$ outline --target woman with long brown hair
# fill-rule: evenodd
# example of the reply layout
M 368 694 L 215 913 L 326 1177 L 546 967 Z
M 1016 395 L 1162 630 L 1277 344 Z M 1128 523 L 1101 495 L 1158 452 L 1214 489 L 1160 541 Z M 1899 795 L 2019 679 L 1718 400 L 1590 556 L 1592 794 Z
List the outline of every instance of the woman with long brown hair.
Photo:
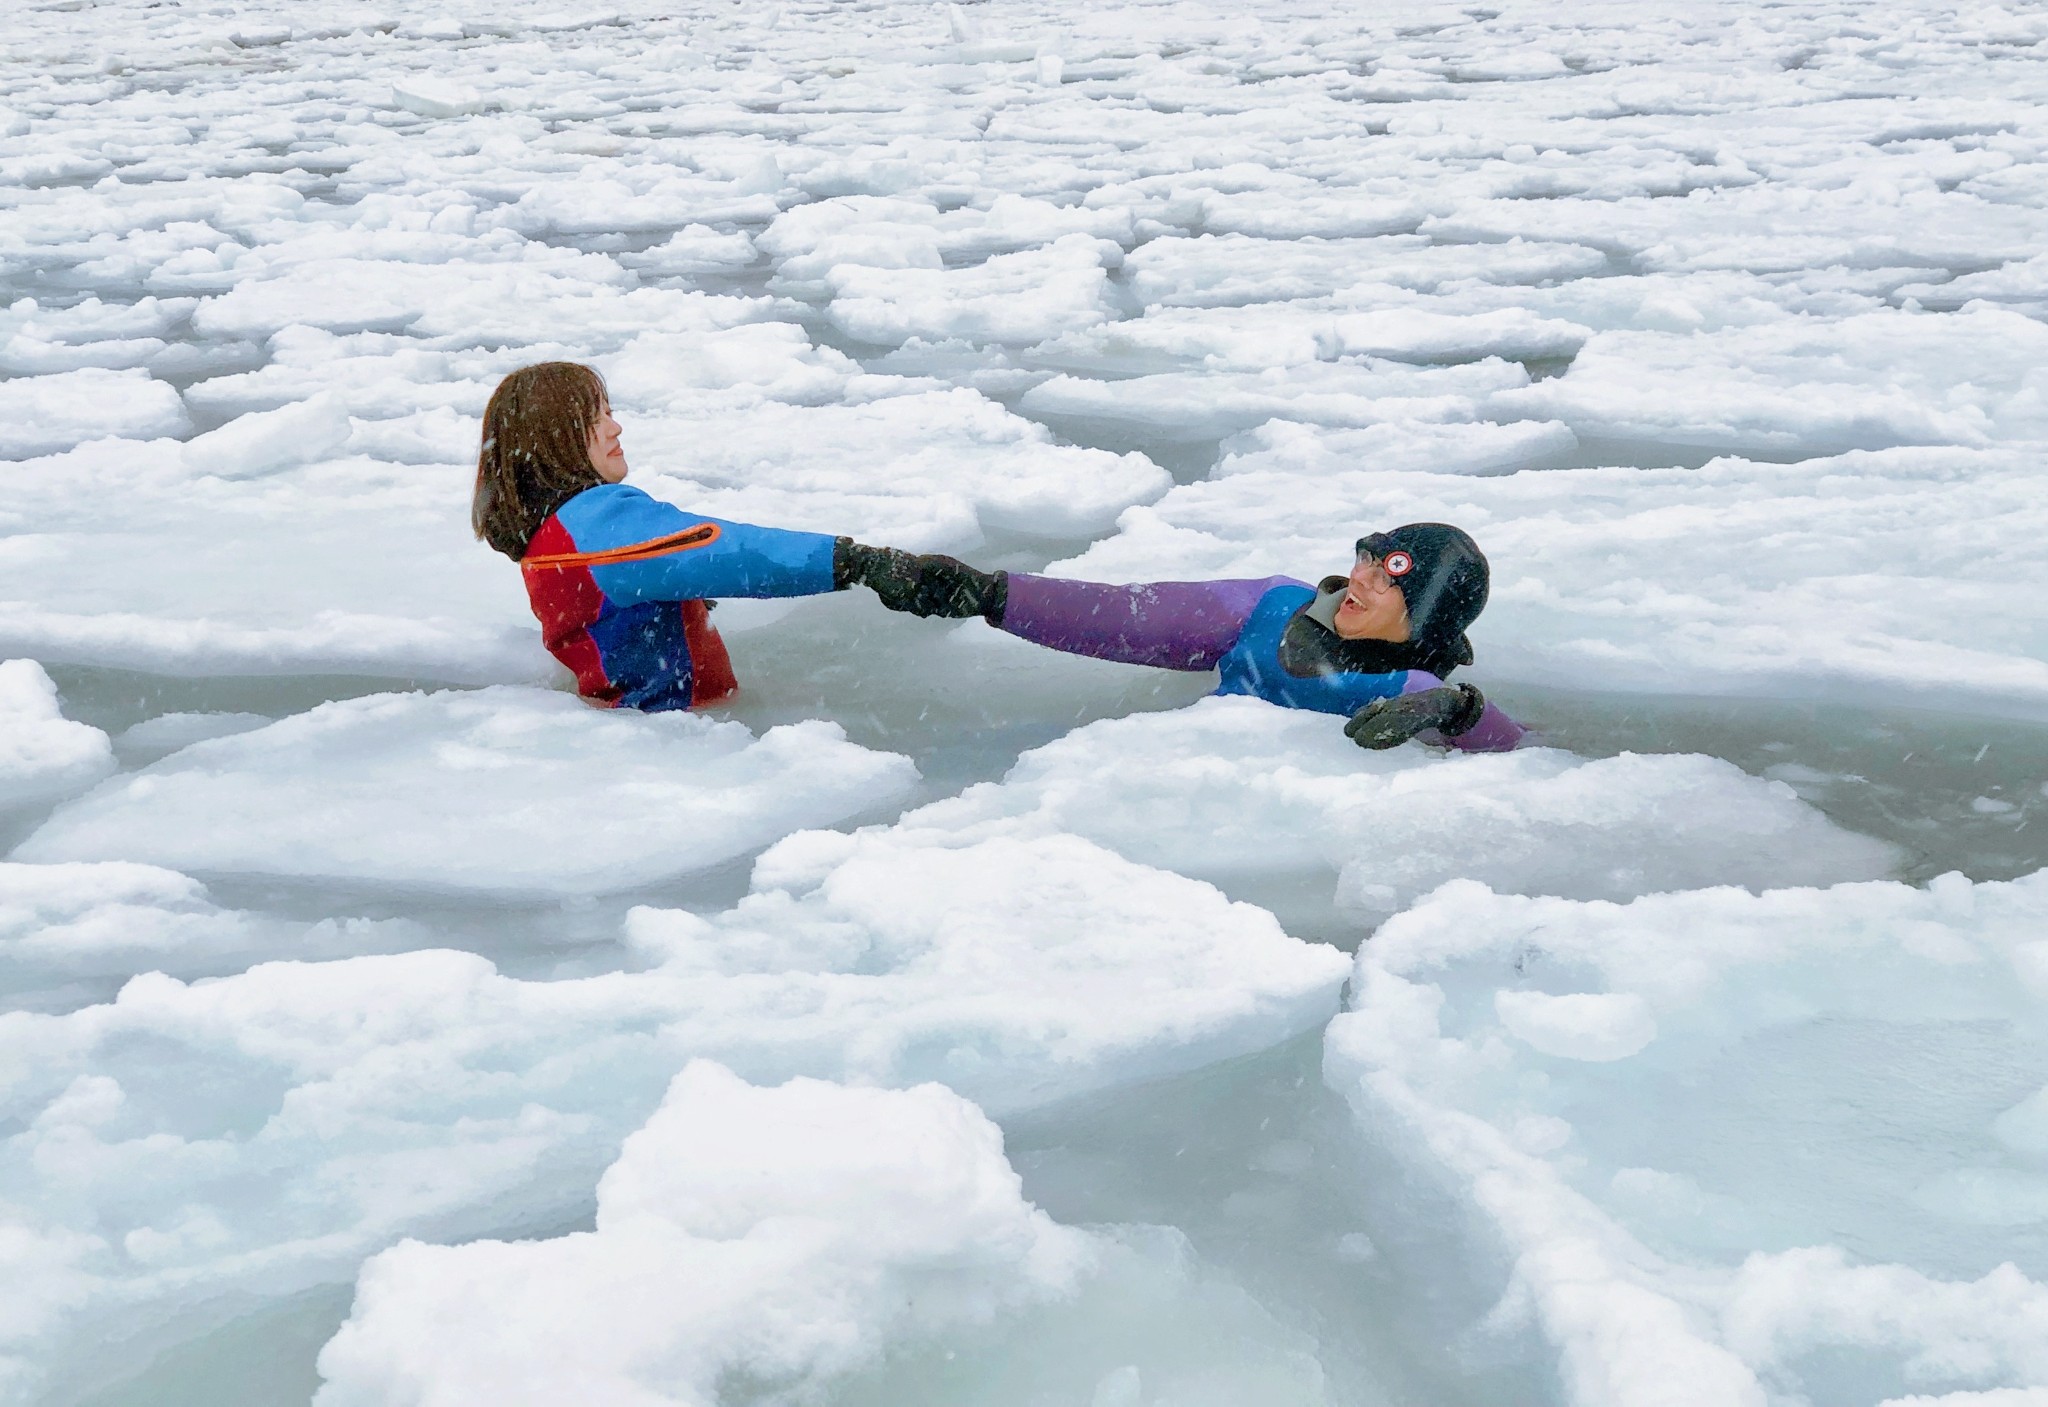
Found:
M 709 617 L 709 601 L 719 597 L 794 597 L 868 585 L 892 609 L 924 616 L 978 615 L 980 607 L 959 592 L 968 570 L 952 558 L 864 546 L 848 538 L 754 526 L 689 513 L 626 485 L 627 464 L 603 380 L 592 367 L 551 361 L 522 368 L 501 381 L 486 408 L 472 512 L 476 535 L 519 564 L 548 649 L 575 674 L 580 693 L 595 702 L 654 711 L 706 705 L 727 697 L 737 688 L 728 653 Z

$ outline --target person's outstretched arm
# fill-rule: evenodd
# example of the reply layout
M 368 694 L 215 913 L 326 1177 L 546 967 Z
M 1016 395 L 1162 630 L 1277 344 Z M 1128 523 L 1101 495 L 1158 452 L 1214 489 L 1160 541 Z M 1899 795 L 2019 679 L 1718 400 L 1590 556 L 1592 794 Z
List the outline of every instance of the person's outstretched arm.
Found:
M 523 564 L 530 570 L 548 570 L 554 565 L 587 567 L 599 588 L 615 603 L 731 597 L 788 597 L 833 592 L 835 538 L 828 535 L 770 528 L 691 514 L 628 485 L 608 485 L 577 495 L 556 514 L 569 542 L 537 537 Z
M 1254 608 L 1274 587 L 1303 584 L 1286 577 L 1113 585 L 1006 572 L 984 573 L 949 557 L 861 547 L 841 539 L 842 564 L 854 563 L 853 580 L 872 586 L 892 610 L 954 618 L 980 616 L 1009 633 L 1051 649 L 1118 662 L 1192 671 L 1214 668 L 1237 643 Z M 1354 712 L 1344 731 L 1363 748 L 1390 748 L 1427 732 L 1443 745 L 1463 751 L 1508 751 L 1519 745 L 1527 731 L 1468 684 L 1448 685 L 1434 673 L 1409 669 L 1384 676 L 1388 693 Z
M 1213 668 L 1236 642 L 1257 602 L 1275 586 L 1297 584 L 1285 577 L 1113 585 L 1008 572 L 1006 600 L 992 622 L 1013 635 L 1059 651 L 1118 662 L 1192 671 Z

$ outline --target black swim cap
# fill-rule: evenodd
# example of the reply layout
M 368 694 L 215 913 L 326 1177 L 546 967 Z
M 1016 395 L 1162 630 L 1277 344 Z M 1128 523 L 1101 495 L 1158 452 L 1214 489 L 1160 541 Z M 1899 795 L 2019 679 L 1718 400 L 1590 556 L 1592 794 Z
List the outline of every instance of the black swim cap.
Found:
M 1358 553 L 1376 558 L 1403 594 L 1410 622 L 1410 638 L 1424 657 L 1444 658 L 1461 653 L 1469 663 L 1469 646 L 1462 641 L 1463 633 L 1480 614 L 1488 599 L 1490 575 L 1487 559 L 1470 536 L 1453 525 L 1420 522 L 1364 537 L 1357 541 Z

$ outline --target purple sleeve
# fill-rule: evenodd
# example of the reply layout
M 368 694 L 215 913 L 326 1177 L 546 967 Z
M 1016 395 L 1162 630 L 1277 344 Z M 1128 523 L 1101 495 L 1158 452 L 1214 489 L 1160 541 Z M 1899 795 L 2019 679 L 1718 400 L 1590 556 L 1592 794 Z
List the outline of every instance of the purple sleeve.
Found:
M 1302 585 L 1290 578 L 1111 585 L 1010 572 L 1002 629 L 1019 637 L 1056 650 L 1118 662 L 1192 671 L 1213 668 L 1236 642 L 1252 609 L 1267 592 L 1280 585 Z
M 1476 725 L 1455 737 L 1437 737 L 1441 745 L 1457 750 L 1475 752 L 1502 752 L 1515 749 L 1523 739 L 1527 730 L 1488 700 Z M 1404 695 L 1439 686 L 1444 682 L 1433 674 L 1422 671 L 1409 671 L 1402 691 Z
M 1479 720 L 1471 729 L 1456 737 L 1443 739 L 1445 745 L 1456 750 L 1475 752 L 1505 752 L 1517 748 L 1527 732 L 1525 728 L 1489 701 L 1486 705 Z

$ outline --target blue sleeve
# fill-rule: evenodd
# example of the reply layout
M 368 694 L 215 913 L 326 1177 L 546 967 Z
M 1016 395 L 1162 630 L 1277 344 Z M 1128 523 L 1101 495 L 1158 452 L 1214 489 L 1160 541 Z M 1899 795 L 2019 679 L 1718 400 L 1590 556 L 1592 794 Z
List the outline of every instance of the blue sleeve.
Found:
M 721 535 L 709 545 L 638 561 L 592 567 L 593 579 L 608 598 L 622 606 L 646 601 L 702 599 L 720 597 L 787 597 L 826 593 L 833 590 L 833 536 L 760 527 L 686 512 L 626 485 L 606 485 L 580 493 L 557 513 L 580 551 L 601 551 L 674 534 L 702 522 L 718 525 Z

